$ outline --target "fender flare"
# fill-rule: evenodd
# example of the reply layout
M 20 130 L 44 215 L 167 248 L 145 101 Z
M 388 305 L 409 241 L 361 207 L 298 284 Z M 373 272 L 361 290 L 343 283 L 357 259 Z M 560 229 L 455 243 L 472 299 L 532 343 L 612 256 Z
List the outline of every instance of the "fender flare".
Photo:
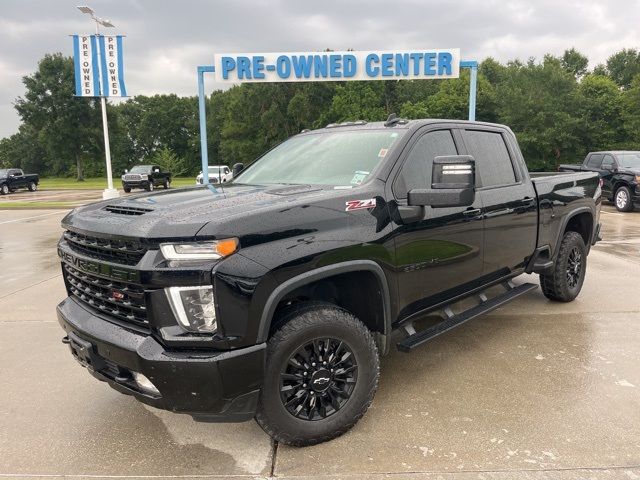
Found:
M 592 218 L 592 230 L 589 234 L 589 241 L 586 242 L 587 252 L 590 248 L 591 242 L 595 233 L 595 229 L 597 228 L 596 221 L 596 216 L 594 211 L 591 207 L 583 206 L 571 211 L 565 216 L 559 229 L 557 237 L 554 243 L 553 258 L 554 262 L 557 257 L 562 240 L 568 224 L 571 219 L 580 214 L 587 212 L 591 214 Z
M 290 278 L 275 288 L 265 303 L 260 320 L 257 339 L 258 343 L 267 341 L 269 331 L 275 310 L 279 302 L 288 293 L 303 285 L 336 275 L 350 272 L 367 271 L 373 273 L 378 280 L 382 295 L 384 327 L 383 335 L 388 338 L 391 331 L 391 311 L 389 286 L 383 270 L 377 263 L 371 260 L 354 260 L 321 267 Z

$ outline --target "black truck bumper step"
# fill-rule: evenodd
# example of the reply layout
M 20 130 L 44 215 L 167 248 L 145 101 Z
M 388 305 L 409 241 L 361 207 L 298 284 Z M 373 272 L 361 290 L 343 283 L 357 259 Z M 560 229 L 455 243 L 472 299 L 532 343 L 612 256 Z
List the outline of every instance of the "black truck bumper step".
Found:
M 480 302 L 479 304 L 458 314 L 453 314 L 449 308 L 445 307 L 444 312 L 448 318 L 437 324 L 424 330 L 411 334 L 402 341 L 397 344 L 398 351 L 409 352 L 414 348 L 470 320 L 493 310 L 538 287 L 538 284 L 526 283 L 516 286 L 508 282 L 502 285 L 506 288 L 505 292 L 489 299 L 482 294 L 478 295 Z

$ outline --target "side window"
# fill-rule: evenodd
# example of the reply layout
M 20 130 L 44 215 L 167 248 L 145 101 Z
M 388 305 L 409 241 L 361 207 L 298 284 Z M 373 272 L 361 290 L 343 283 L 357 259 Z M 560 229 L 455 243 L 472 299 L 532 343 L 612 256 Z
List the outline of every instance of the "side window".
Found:
M 613 168 L 614 164 L 614 160 L 612 156 L 610 155 L 605 155 L 603 160 L 602 163 L 602 169 L 607 169 L 607 167 Z
M 431 188 L 431 181 L 433 160 L 436 156 L 455 155 L 458 153 L 450 130 L 440 130 L 426 133 L 415 143 L 407 157 L 400 173 L 393 187 L 394 193 L 397 198 L 406 198 L 408 190 L 423 188 Z
M 589 158 L 589 159 L 586 166 L 590 168 L 598 169 L 601 168 L 602 161 L 603 157 L 603 154 L 592 154 Z
M 498 185 L 506 185 L 516 183 L 516 179 L 512 162 L 502 134 L 497 132 L 480 131 L 472 130 L 464 130 L 464 137 L 468 152 L 473 156 L 476 162 L 476 175 L 479 179 L 479 185 L 483 187 Z

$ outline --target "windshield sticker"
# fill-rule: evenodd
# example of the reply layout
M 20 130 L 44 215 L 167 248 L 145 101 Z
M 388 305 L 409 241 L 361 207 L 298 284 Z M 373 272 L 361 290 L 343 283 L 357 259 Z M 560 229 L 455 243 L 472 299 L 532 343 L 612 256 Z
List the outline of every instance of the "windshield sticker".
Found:
M 362 184 L 369 172 L 361 171 L 356 171 L 353 177 L 350 182 L 353 185 L 358 185 Z
M 376 208 L 376 201 L 375 197 L 370 199 L 360 200 L 355 200 L 347 201 L 345 211 L 353 211 L 358 210 Z
M 379 152 L 378 157 L 383 158 L 385 157 L 388 152 L 388 149 L 386 148 L 381 148 Z

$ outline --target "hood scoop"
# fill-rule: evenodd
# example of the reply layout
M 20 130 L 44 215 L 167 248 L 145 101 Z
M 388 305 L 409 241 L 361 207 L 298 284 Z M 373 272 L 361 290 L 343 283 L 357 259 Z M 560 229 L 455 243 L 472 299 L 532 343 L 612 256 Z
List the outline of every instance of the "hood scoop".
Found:
M 129 206 L 123 205 L 107 205 L 103 209 L 111 213 L 123 215 L 138 216 L 153 211 L 153 209 L 138 207 Z

